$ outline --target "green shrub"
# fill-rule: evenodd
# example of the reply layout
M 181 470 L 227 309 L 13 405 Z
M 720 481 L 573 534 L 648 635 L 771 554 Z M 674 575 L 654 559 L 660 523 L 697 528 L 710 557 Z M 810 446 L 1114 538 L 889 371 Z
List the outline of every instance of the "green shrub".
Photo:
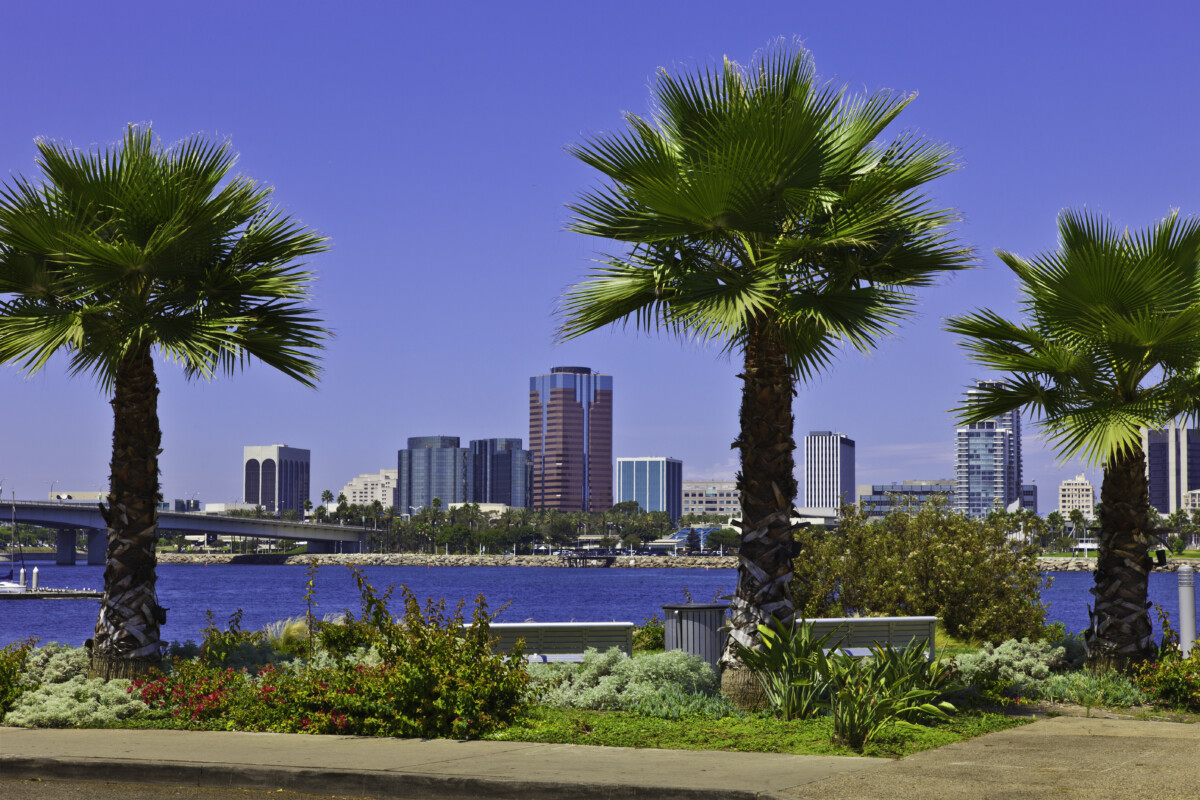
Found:
M 876 658 L 868 659 L 839 655 L 830 656 L 826 663 L 830 688 L 830 698 L 827 704 L 833 720 L 832 741 L 859 751 L 880 733 L 884 726 L 896 720 L 913 721 L 928 719 L 948 719 L 948 712 L 956 710 L 950 703 L 940 700 L 941 690 L 918 688 L 922 680 L 916 675 L 908 675 L 905 680 L 894 681 L 890 675 L 898 662 L 880 658 L 876 652 Z
M 633 635 L 633 649 L 639 651 L 653 651 L 665 649 L 665 624 L 656 614 L 644 619 L 642 625 L 635 627 Z
M 199 651 L 199 658 L 212 666 L 234 669 L 245 669 L 255 673 L 258 669 L 292 658 L 287 654 L 278 652 L 271 646 L 265 631 L 246 631 L 241 629 L 242 610 L 238 609 L 230 615 L 225 629 L 214 624 L 212 612 L 206 611 L 206 626 L 200 630 L 203 636 Z
M 1074 672 L 1053 674 L 1030 688 L 1031 696 L 1039 696 L 1046 700 L 1078 704 L 1091 708 L 1096 706 L 1111 707 L 1126 707 L 1143 704 L 1149 699 L 1144 691 L 1127 676 L 1115 671 L 1093 672 L 1086 669 Z
M 772 711 L 784 720 L 811 718 L 819 712 L 829 693 L 826 645 L 836 631 L 815 638 L 812 624 L 801 624 L 790 627 L 772 617 L 770 626 L 758 625 L 762 649 L 748 649 L 739 643 L 734 644 L 738 658 L 744 665 L 753 671 L 763 689 Z
M 1037 683 L 1050 677 L 1052 672 L 1064 668 L 1067 664 L 1065 647 L 1046 641 L 1031 641 L 1027 638 L 1008 640 L 999 645 L 986 644 L 976 653 L 958 655 L 954 660 L 960 681 L 986 694 L 996 696 L 1004 693 L 1027 696 L 1037 693 Z
M 76 676 L 64 682 L 49 683 L 26 692 L 19 697 L 11 710 L 3 717 L 3 724 L 16 727 L 64 728 L 69 727 L 111 727 L 124 720 L 143 714 L 148 708 L 137 695 L 129 693 L 130 681 L 117 679 L 107 681 Z
M 632 710 L 640 704 L 664 704 L 680 693 L 710 695 L 718 687 L 718 677 L 709 664 L 698 657 L 679 650 L 628 658 L 616 647 L 602 653 L 590 648 L 586 651 L 582 663 L 531 664 L 529 670 L 542 703 L 556 707 L 592 710 Z
M 0 718 L 6 713 L 25 689 L 21 682 L 22 675 L 29 655 L 35 643 L 34 638 L 8 644 L 0 649 Z
M 691 716 L 715 719 L 731 716 L 739 716 L 743 713 L 721 693 L 711 694 L 688 692 L 676 685 L 658 689 L 657 693 L 644 695 L 630 706 L 629 710 L 642 716 L 673 720 Z
M 1195 712 L 1200 712 L 1200 647 L 1194 647 L 1190 658 L 1177 660 L 1144 662 L 1135 670 L 1135 679 L 1139 685 L 1151 695 L 1155 701 L 1172 707 L 1184 709 Z
M 980 522 L 952 512 L 944 502 L 930 502 L 913 513 L 901 509 L 878 521 L 870 521 L 859 511 L 846 507 L 835 531 L 804 527 L 794 534 L 802 553 L 794 561 L 793 590 L 800 615 L 807 618 L 857 615 L 937 615 L 951 636 L 969 640 L 1003 641 L 1010 638 L 1040 636 L 1047 612 L 1040 600 L 1041 576 L 1037 568 L 1035 548 L 1015 546 L 1008 539 L 1009 527 L 1000 514 Z

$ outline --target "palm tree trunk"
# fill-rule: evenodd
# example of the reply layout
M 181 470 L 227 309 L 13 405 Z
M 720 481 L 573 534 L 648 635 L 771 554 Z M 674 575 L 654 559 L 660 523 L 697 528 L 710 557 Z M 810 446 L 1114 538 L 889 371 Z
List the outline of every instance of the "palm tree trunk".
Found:
M 101 509 L 108 528 L 104 593 L 94 635 L 89 676 L 107 679 L 140 676 L 159 664 L 161 658 L 159 625 L 165 622 L 165 610 L 158 605 L 155 588 L 156 576 L 157 504 L 160 500 L 158 460 L 161 438 L 157 409 L 158 388 L 150 349 L 146 348 L 126 357 L 117 367 L 113 400 L 114 426 L 109 506 Z
M 720 662 L 725 671 L 723 687 L 736 703 L 735 687 L 746 681 L 748 671 L 740 667 L 733 646 L 734 641 L 751 648 L 761 644 L 757 628 L 772 616 L 790 622 L 795 610 L 791 591 L 793 544 L 791 519 L 797 486 L 794 476 L 793 400 L 796 386 L 782 347 L 761 326 L 752 326 L 747 340 L 745 353 L 739 439 L 732 444 L 741 451 L 741 472 L 737 475 L 742 514 L 737 587 L 731 605 L 730 638 Z
M 1108 667 L 1125 670 L 1132 664 L 1152 654 L 1152 627 L 1148 613 L 1147 589 L 1152 562 L 1149 552 L 1151 526 L 1144 454 L 1139 442 L 1132 451 L 1111 460 L 1105 468 L 1101 491 L 1099 554 L 1091 592 L 1095 598 L 1095 609 L 1089 608 L 1090 626 L 1085 636 L 1089 667 Z

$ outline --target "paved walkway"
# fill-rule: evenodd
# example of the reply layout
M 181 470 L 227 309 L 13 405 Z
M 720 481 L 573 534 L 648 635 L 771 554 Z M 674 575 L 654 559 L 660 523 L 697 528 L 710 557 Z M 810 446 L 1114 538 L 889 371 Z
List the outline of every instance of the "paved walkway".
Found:
M 522 743 L 384 739 L 216 732 L 0 729 L 0 777 L 10 780 L 29 778 L 274 789 L 380 798 L 436 798 L 440 800 L 480 800 L 484 798 L 654 798 L 658 800 L 721 800 L 801 798 L 1063 798 L 1200 798 L 1200 725 L 1058 717 L 895 761 L 862 758 L 616 748 Z

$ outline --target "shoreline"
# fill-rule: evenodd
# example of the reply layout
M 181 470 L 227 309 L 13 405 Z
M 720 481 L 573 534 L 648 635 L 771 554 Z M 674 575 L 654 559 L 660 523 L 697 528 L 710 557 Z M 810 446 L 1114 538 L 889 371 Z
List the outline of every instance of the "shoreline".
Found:
M 354 553 L 302 555 L 243 554 L 194 554 L 160 553 L 157 560 L 161 564 L 225 564 L 306 566 L 316 559 L 319 565 L 448 567 L 513 567 L 573 568 L 562 557 L 539 555 L 456 555 L 432 554 L 360 554 Z M 738 556 L 675 556 L 659 555 L 651 556 L 616 556 L 611 566 L 625 569 L 636 568 L 737 569 Z M 1067 557 L 1043 557 L 1037 559 L 1038 570 L 1044 572 L 1092 572 L 1095 564 L 1095 558 Z M 1200 558 L 1171 558 L 1165 567 L 1154 566 L 1156 572 L 1174 572 L 1181 564 L 1188 564 L 1200 571 Z M 599 562 L 589 568 L 602 568 Z

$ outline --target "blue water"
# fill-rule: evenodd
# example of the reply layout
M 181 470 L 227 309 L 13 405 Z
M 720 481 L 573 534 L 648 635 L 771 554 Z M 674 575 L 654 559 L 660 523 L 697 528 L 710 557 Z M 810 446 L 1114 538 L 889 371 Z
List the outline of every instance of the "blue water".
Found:
M 661 611 L 662 604 L 686 602 L 685 590 L 694 602 L 712 602 L 718 594 L 731 594 L 737 578 L 733 569 L 582 569 L 507 567 L 368 567 L 364 571 L 370 583 L 382 590 L 392 583 L 407 585 L 423 603 L 426 598 L 445 598 L 448 606 L 465 599 L 468 618 L 476 595 L 484 594 L 491 611 L 500 610 L 499 621 L 640 621 Z M 167 565 L 158 567 L 159 603 L 170 610 L 162 633 L 164 640 L 198 640 L 208 609 L 221 624 L 236 610 L 243 609 L 243 629 L 256 629 L 279 620 L 303 615 L 306 569 L 299 566 Z M 0 600 L 0 646 L 29 636 L 79 645 L 93 634 L 98 600 L 56 600 Z M 1086 629 L 1091 573 L 1053 573 L 1053 585 L 1042 592 L 1049 609 L 1049 621 L 1062 621 L 1070 632 Z M 315 584 L 316 613 L 321 616 L 359 607 L 358 592 L 346 567 L 322 566 Z M 39 565 L 42 586 L 81 588 L 102 586 L 102 567 Z M 1176 618 L 1179 606 L 1175 573 L 1151 573 L 1148 597 Z M 398 614 L 401 609 L 398 592 L 390 608 Z

